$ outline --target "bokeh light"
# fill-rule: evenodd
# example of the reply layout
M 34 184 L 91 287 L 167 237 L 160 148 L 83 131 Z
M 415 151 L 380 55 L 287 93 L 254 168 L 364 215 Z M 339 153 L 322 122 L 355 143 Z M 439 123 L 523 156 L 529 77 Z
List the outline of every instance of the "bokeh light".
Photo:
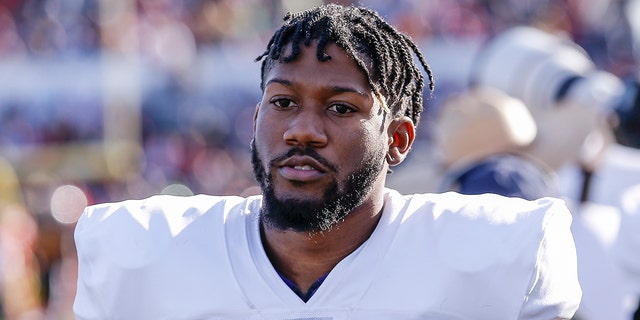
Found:
M 51 213 L 55 219 L 59 222 L 67 224 L 76 222 L 78 220 L 88 203 L 87 195 L 78 187 L 73 185 L 64 185 L 55 189 L 51 198 Z

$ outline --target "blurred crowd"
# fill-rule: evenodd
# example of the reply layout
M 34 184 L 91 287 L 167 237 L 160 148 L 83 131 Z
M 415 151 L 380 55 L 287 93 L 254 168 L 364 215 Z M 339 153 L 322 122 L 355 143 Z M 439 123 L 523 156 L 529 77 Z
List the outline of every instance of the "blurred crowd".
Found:
M 286 11 L 298 11 L 323 2 L 308 0 L 0 0 L 0 315 L 7 319 L 74 319 L 71 310 L 75 284 L 73 224 L 86 204 L 144 197 L 159 193 L 182 195 L 202 193 L 225 195 L 234 194 L 250 195 L 259 192 L 251 172 L 249 151 L 254 107 L 260 97 L 258 64 L 254 62 Z M 495 35 L 516 25 L 527 25 L 570 38 L 585 49 L 598 67 L 621 78 L 638 77 L 638 42 L 626 0 L 495 1 L 489 0 L 371 0 L 367 1 L 332 1 L 344 4 L 362 4 L 375 10 L 419 42 L 436 76 L 436 91 L 428 103 L 419 139 L 409 166 L 429 166 L 433 160 L 428 155 L 432 146 L 430 126 L 446 98 L 467 86 L 467 77 L 474 64 L 473 53 Z M 421 180 L 425 185 L 403 184 L 404 191 L 435 191 L 437 182 Z M 132 163 L 114 171 L 120 158 Z

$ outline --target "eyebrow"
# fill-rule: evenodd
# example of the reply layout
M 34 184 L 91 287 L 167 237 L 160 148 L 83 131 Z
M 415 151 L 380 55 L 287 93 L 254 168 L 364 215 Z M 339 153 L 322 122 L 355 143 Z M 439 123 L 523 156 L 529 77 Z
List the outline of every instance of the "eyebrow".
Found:
M 359 95 L 365 97 L 369 97 L 366 93 L 351 87 L 339 86 L 332 85 L 327 87 L 327 90 L 334 93 L 355 93 Z M 289 80 L 278 78 L 272 78 L 274 79 L 270 79 L 266 84 L 265 87 L 272 83 L 277 83 L 281 84 L 285 86 L 291 87 L 295 86 L 295 83 Z

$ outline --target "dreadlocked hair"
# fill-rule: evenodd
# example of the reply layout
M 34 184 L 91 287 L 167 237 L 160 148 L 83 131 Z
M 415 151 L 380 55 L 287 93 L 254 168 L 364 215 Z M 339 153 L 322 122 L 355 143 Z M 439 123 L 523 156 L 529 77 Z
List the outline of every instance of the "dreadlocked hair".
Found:
M 287 13 L 282 26 L 271 38 L 265 51 L 256 58 L 257 63 L 262 60 L 260 87 L 264 90 L 264 78 L 275 61 L 286 62 L 295 60 L 301 52 L 301 43 L 307 46 L 317 40 L 317 58 L 320 62 L 332 59 L 327 54 L 325 48 L 332 41 L 353 58 L 366 77 L 375 95 L 380 99 L 382 94 L 387 99 L 382 103 L 389 107 L 393 116 L 409 116 L 417 127 L 423 107 L 424 76 L 413 60 L 414 53 L 429 78 L 429 92 L 433 92 L 434 84 L 433 75 L 420 50 L 410 37 L 400 32 L 388 23 L 376 12 L 362 7 L 342 6 L 335 4 L 328 4 L 298 13 Z M 284 49 L 290 44 L 292 49 L 288 55 L 283 56 Z

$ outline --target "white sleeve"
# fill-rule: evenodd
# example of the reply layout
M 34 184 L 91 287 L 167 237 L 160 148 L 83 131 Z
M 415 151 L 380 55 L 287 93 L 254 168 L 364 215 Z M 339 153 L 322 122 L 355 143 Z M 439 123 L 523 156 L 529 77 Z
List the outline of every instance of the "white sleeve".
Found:
M 91 264 L 91 256 L 95 255 L 98 248 L 91 245 L 92 239 L 96 234 L 90 231 L 95 228 L 100 219 L 96 215 L 92 214 L 93 209 L 87 208 L 77 223 L 74 233 L 74 237 L 77 249 L 78 261 L 78 273 L 76 297 L 73 306 L 74 313 L 77 320 L 103 319 L 107 318 L 103 311 L 104 309 L 101 304 L 99 292 L 100 283 L 102 283 L 107 279 L 100 279 L 95 273 Z
M 571 319 L 577 310 L 581 300 L 582 293 L 578 279 L 576 250 L 574 240 L 570 229 L 572 221 L 571 213 L 563 202 L 555 201 L 545 214 L 545 220 L 543 226 L 543 236 L 539 249 L 534 273 L 529 292 L 526 297 L 518 319 L 544 320 L 560 318 Z

